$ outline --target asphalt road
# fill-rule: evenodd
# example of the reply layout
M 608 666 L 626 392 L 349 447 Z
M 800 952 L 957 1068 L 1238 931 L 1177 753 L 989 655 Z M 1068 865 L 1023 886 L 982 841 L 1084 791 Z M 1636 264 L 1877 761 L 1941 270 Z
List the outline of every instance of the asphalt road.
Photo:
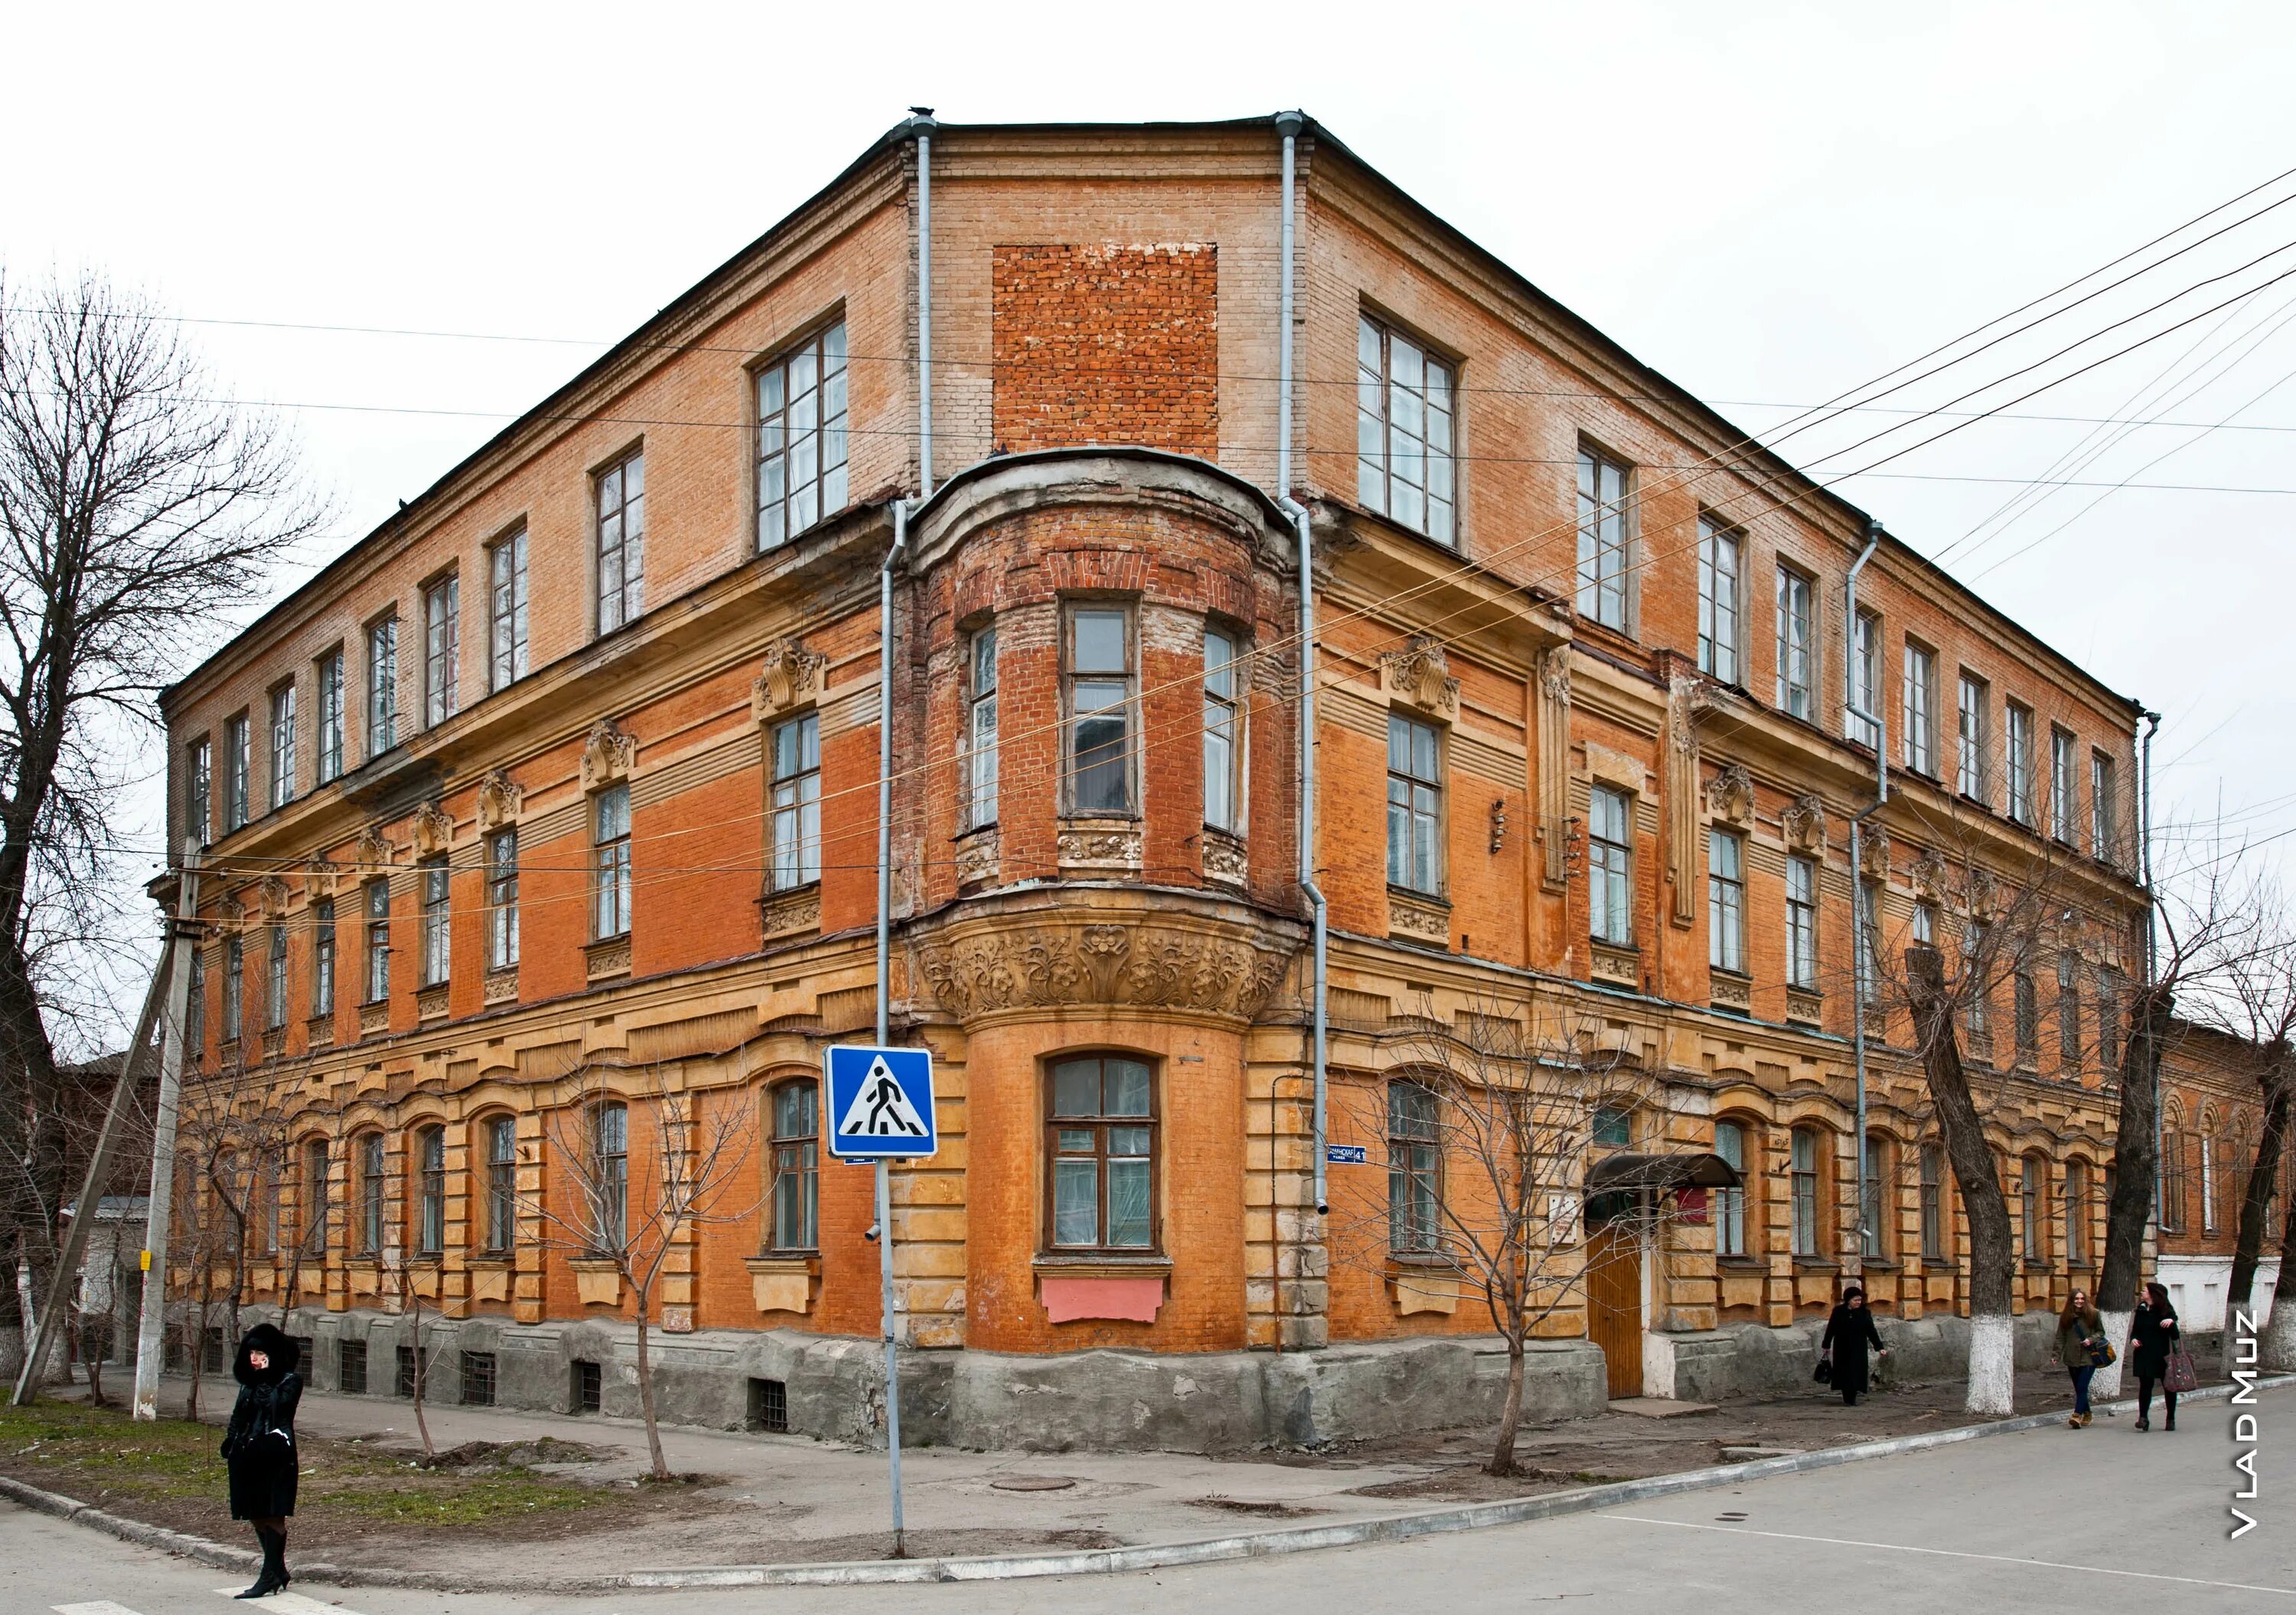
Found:
M 2296 1610 L 2296 1390 L 2266 1396 L 2257 1410 L 2261 1497 L 2242 1505 L 2260 1522 L 2241 1540 L 2227 1539 L 2236 1473 L 2229 1411 L 2221 1402 L 2194 1412 L 2177 1434 L 2136 1434 L 2124 1417 L 2079 1432 L 2054 1428 L 1553 1521 L 1410 1542 L 1126 1576 L 931 1586 L 627 1593 L 586 1597 L 427 1594 L 312 1586 L 257 1607 L 308 1615 L 746 1615 L 750 1611 L 848 1611 L 854 1615 L 1170 1610 L 1274 1615 L 1521 1610 L 1552 1603 L 1594 1611 L 1695 1608 L 1704 1615 L 1765 1614 L 1852 1603 L 1862 1611 L 2079 1611 L 2084 1615 Z M 13 1615 L 223 1615 L 231 1577 L 0 1504 L 0 1608 Z

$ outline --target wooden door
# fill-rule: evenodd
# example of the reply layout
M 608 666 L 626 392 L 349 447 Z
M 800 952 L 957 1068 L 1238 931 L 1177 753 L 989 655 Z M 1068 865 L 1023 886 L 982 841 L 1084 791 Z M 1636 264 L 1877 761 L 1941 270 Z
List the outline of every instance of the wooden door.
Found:
M 1607 1367 L 1608 1394 L 1612 1399 L 1643 1395 L 1641 1251 L 1630 1220 L 1625 1223 L 1605 1223 L 1589 1229 L 1585 1247 L 1587 1308 L 1590 1340 L 1603 1350 Z

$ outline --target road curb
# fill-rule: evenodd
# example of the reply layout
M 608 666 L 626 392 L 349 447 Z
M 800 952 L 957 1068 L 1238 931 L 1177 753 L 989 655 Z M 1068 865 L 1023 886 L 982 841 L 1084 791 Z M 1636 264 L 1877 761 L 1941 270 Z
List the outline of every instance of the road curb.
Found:
M 1654 1498 L 1921 1451 L 2060 1424 L 2067 1415 L 2059 1410 L 1988 1422 L 1515 1499 L 1423 1511 L 1363 1521 L 1151 1545 L 1049 1554 L 631 1570 L 610 1578 L 514 1580 L 310 1562 L 294 1565 L 297 1579 L 344 1586 L 363 1586 L 453 1592 L 523 1591 L 551 1594 L 766 1586 L 857 1586 L 1012 1579 L 1129 1572 L 1388 1542 L 1545 1520 Z M 259 1562 L 253 1552 L 107 1513 L 74 1499 L 0 1475 L 0 1496 L 51 1516 L 223 1569 L 253 1569 Z M 2223 1383 L 2181 1396 L 2185 1404 L 2226 1400 L 2242 1387 Z M 2259 1379 L 2254 1390 L 2296 1387 L 2296 1373 Z M 2133 1398 L 2101 1406 L 2133 1412 Z

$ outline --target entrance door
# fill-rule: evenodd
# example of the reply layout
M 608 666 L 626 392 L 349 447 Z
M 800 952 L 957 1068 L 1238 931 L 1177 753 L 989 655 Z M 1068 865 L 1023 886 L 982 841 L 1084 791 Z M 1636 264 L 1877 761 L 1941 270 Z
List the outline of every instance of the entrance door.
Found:
M 1589 1227 L 1585 1247 L 1587 1308 L 1590 1339 L 1603 1351 L 1607 1367 L 1608 1394 L 1612 1399 L 1643 1395 L 1641 1251 L 1631 1217 Z

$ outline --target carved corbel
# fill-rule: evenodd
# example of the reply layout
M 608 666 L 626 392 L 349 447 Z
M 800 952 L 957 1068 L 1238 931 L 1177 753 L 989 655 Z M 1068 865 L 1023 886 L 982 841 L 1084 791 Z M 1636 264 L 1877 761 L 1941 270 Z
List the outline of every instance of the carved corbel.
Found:
M 612 717 L 602 717 L 594 724 L 586 739 L 581 760 L 581 773 L 584 791 L 592 791 L 627 779 L 634 767 L 636 741 L 619 726 Z
M 339 868 L 332 863 L 323 859 L 316 862 L 306 873 L 303 878 L 304 893 L 307 900 L 318 900 L 332 897 L 336 890 Z
M 825 654 L 808 650 L 799 639 L 785 639 L 767 647 L 761 673 L 752 683 L 753 716 L 761 723 L 803 701 L 819 696 L 829 660 Z
M 1860 873 L 1869 879 L 1886 880 L 1890 873 L 1891 845 L 1886 832 L 1875 826 L 1861 832 Z
M 379 825 L 370 825 L 362 833 L 357 845 L 356 857 L 357 865 L 363 872 L 373 873 L 387 873 L 394 862 L 395 849 L 384 835 Z
M 411 823 L 415 851 L 418 857 L 427 858 L 443 855 L 450 850 L 454 823 L 436 801 L 425 803 L 418 808 Z
M 1460 681 L 1448 676 L 1447 654 L 1439 642 L 1420 635 L 1403 650 L 1383 652 L 1379 659 L 1382 692 L 1393 700 L 1404 701 L 1447 721 L 1456 719 L 1459 707 Z
M 1754 791 L 1750 773 L 1742 764 L 1734 762 L 1724 766 L 1717 775 L 1705 783 L 1704 793 L 1707 810 L 1715 817 L 1731 824 L 1744 825 L 1753 817 Z
M 1923 902 L 1939 903 L 1943 901 L 1948 873 L 1942 859 L 1933 851 L 1924 851 L 1915 857 L 1909 868 L 1909 876 L 1916 897 Z
M 1796 799 L 1781 815 L 1781 830 L 1787 845 L 1793 849 L 1824 857 L 1827 843 L 1827 816 L 1822 802 L 1815 793 L 1809 793 Z
M 499 767 L 489 771 L 481 782 L 476 794 L 475 809 L 478 824 L 482 831 L 496 831 L 515 824 L 522 808 L 523 788 Z
M 284 919 L 291 896 L 287 882 L 276 874 L 264 879 L 256 889 L 257 904 L 262 917 L 267 922 L 275 923 Z

